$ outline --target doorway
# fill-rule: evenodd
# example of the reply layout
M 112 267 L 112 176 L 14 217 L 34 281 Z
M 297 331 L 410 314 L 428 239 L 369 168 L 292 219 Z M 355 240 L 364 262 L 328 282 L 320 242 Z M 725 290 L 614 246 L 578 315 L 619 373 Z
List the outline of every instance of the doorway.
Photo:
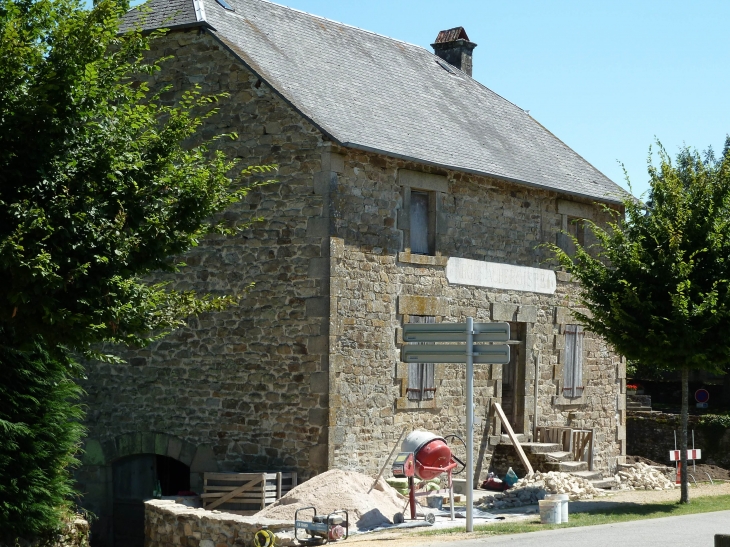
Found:
M 525 433 L 525 363 L 526 323 L 518 322 L 510 322 L 510 363 L 503 366 L 502 383 L 502 406 L 506 416 L 515 433 Z
M 190 471 L 188 466 L 170 457 L 152 454 L 140 454 L 121 459 L 113 463 L 113 547 L 144 547 L 144 501 L 152 498 L 159 481 L 163 496 L 173 496 L 190 489 Z

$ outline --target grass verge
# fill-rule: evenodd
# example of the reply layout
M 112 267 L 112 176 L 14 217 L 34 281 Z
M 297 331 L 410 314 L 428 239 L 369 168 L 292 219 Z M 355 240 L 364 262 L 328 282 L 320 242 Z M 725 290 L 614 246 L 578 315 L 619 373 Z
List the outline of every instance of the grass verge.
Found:
M 691 500 L 689 504 L 680 504 L 676 502 L 663 502 L 644 504 L 625 502 L 616 502 L 614 506 L 607 506 L 593 511 L 571 514 L 568 523 L 556 525 L 540 524 L 538 515 L 533 520 L 510 523 L 500 523 L 480 525 L 474 527 L 475 533 L 486 536 L 525 533 L 553 529 L 616 523 L 630 521 L 718 511 L 730 510 L 730 495 L 699 497 Z M 441 535 L 463 533 L 465 529 L 463 527 L 427 531 L 418 535 Z

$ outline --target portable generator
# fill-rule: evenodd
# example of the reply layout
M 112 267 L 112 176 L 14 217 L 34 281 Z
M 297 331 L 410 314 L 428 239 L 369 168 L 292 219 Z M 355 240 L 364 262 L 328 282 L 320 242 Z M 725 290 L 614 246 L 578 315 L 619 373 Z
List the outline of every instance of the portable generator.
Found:
M 349 534 L 349 515 L 347 510 L 338 510 L 326 515 L 317 515 L 317 511 L 314 506 L 299 508 L 295 513 L 295 539 L 299 542 L 305 544 L 315 545 L 325 544 L 329 542 L 348 538 Z M 304 511 L 312 511 L 311 520 L 300 520 L 299 514 Z M 300 537 L 299 532 L 301 531 L 307 534 Z

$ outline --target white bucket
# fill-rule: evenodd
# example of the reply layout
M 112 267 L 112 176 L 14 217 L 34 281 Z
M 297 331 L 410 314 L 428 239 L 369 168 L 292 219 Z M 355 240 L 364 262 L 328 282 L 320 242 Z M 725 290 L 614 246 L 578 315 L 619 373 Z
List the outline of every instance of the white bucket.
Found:
M 568 513 L 569 494 L 548 494 L 545 499 L 550 500 L 559 501 L 561 509 L 561 523 L 568 523 Z
M 561 502 L 556 500 L 539 500 L 540 520 L 542 524 L 561 524 L 561 515 L 562 511 L 561 506 Z

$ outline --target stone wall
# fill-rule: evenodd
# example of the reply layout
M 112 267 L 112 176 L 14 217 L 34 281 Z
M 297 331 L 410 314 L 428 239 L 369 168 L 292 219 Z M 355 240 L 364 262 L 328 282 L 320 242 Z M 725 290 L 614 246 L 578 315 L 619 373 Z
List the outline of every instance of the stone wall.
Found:
M 209 236 L 183 258 L 188 265 L 180 274 L 165 277 L 175 288 L 217 294 L 245 293 L 238 307 L 192 319 L 186 326 L 146 349 L 124 352 L 125 364 L 90 364 L 86 383 L 89 437 L 79 478 L 88 505 L 108 524 L 111 512 L 112 466 L 122 457 L 145 453 L 167 455 L 191 466 L 191 489 L 199 491 L 204 471 L 296 470 L 303 479 L 334 466 L 375 474 L 401 431 L 416 428 L 464 434 L 464 367 L 438 365 L 436 398 L 418 404 L 405 398 L 407 369 L 399 361 L 399 328 L 412 315 L 435 315 L 438 321 L 484 320 L 509 321 L 521 326 L 520 422 L 515 426 L 529 434 L 534 423 L 597 428 L 596 464 L 599 469 L 624 452 L 624 364 L 601 340 L 589 334 L 585 342 L 585 393 L 580 399 L 563 400 L 561 389 L 565 325 L 572 322 L 569 310 L 576 306 L 577 286 L 560 273 L 556 295 L 449 285 L 444 270 L 448 256 L 545 268 L 548 253 L 539 243 L 554 242 L 574 209 L 601 223 L 606 216 L 588 200 L 575 200 L 550 191 L 429 167 L 379 155 L 337 147 L 203 30 L 174 31 L 156 43 L 151 55 L 174 55 L 150 84 L 172 86 L 163 96 L 171 103 L 197 84 L 206 93 L 230 93 L 204 128 L 204 136 L 236 131 L 239 138 L 219 145 L 244 165 L 277 163 L 279 183 L 258 189 L 224 214 L 230 223 L 245 222 L 258 215 L 262 220 L 236 237 Z M 488 469 L 488 442 L 497 439 L 501 428 L 490 403 L 502 400 L 502 366 L 482 366 L 476 373 L 477 472 Z M 432 190 L 435 256 L 411 255 L 408 240 L 410 188 Z M 537 418 L 534 397 L 535 377 L 538 381 Z
M 326 195 L 330 170 L 329 147 L 319 132 L 208 34 L 195 29 L 174 32 L 155 42 L 150 56 L 172 55 L 151 83 L 153 88 L 172 86 L 162 97 L 173 104 L 184 91 L 199 85 L 203 93 L 229 93 L 231 97 L 217 103 L 218 113 L 208 120 L 202 135 L 208 138 L 220 133 L 237 132 L 238 139 L 218 141 L 225 152 L 245 166 L 278 163 L 277 183 L 257 189 L 224 214 L 229 223 L 243 223 L 260 216 L 261 220 L 235 237 L 210 235 L 182 259 L 189 265 L 178 274 L 153 279 L 172 281 L 172 288 L 216 294 L 243 294 L 239 305 L 221 312 L 202 315 L 147 349 L 123 352 L 124 364 L 91 363 L 88 367 L 88 377 L 83 386 L 86 392 L 88 438 L 78 479 L 85 503 L 99 518 L 95 525 L 96 545 L 111 541 L 112 465 L 121 457 L 145 453 L 167 455 L 191 466 L 191 489 L 201 491 L 203 471 L 296 470 L 303 479 L 327 469 L 328 264 L 329 245 Z
M 516 424 L 519 431 L 530 433 L 534 424 L 534 393 L 535 363 L 538 367 L 538 425 L 567 425 L 577 428 L 596 428 L 596 468 L 607 469 L 624 451 L 624 408 L 625 364 L 602 340 L 588 332 L 585 342 L 585 392 L 579 399 L 567 400 L 560 396 L 564 355 L 564 326 L 572 321 L 569 310 L 577 305 L 577 286 L 559 272 L 558 290 L 554 295 L 450 285 L 443 271 L 449 256 L 545 268 L 546 250 L 538 244 L 557 240 L 564 219 L 559 206 L 564 200 L 555 193 L 481 177 L 435 169 L 359 151 L 336 149 L 343 161 L 331 199 L 333 238 L 330 253 L 330 465 L 375 473 L 403 429 L 425 428 L 436 432 L 465 434 L 464 367 L 460 365 L 436 365 L 437 392 L 434 401 L 410 402 L 405 397 L 407 366 L 399 362 L 400 327 L 413 315 L 434 315 L 437 321 L 464 321 L 468 315 L 479 321 L 506 321 L 525 324 L 522 389 L 523 423 Z M 500 421 L 492 416 L 492 402 L 502 400 L 502 366 L 478 366 L 475 381 L 477 471 L 487 471 L 487 436 L 500 434 Z M 407 197 L 409 188 L 436 188 L 435 256 L 411 255 L 408 248 Z M 576 204 L 600 223 L 607 219 L 596 206 L 586 203 Z
M 246 547 L 252 546 L 255 533 L 264 526 L 276 534 L 279 540 L 276 545 L 294 545 L 290 538 L 293 532 L 293 522 L 282 522 L 264 518 L 238 516 L 233 514 L 192 508 L 166 500 L 152 500 L 145 503 L 145 547 L 231 547 L 235 546 Z
M 670 465 L 669 452 L 675 449 L 674 439 L 675 431 L 679 443 L 680 415 L 657 412 L 629 412 L 627 418 L 627 450 L 630 455 L 641 456 L 662 464 Z M 697 425 L 701 417 L 690 415 L 688 427 L 688 446 L 692 448 L 692 430 L 694 430 L 695 441 L 694 446 L 702 450 L 702 458 L 698 463 L 717 465 L 726 469 L 730 469 L 730 429 L 707 428 Z
M 17 538 L 10 540 L 6 540 L 0 539 L 0 547 L 89 547 L 89 524 L 87 520 L 79 516 L 74 516 L 63 524 L 58 532 L 42 538 L 30 539 Z M 1 537 L 4 531 L 0 531 Z

